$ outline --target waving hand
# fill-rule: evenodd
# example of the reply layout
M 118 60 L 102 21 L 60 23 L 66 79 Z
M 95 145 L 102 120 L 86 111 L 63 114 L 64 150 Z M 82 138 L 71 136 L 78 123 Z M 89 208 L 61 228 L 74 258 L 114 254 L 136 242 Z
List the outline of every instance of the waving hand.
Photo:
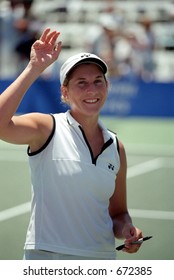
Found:
M 47 28 L 42 34 L 39 40 L 36 41 L 32 46 L 30 56 L 30 63 L 35 67 L 37 67 L 40 72 L 44 71 L 46 68 L 54 62 L 55 62 L 59 55 L 61 50 L 61 42 L 59 42 L 57 43 L 56 41 L 59 36 L 60 32 L 54 31 L 52 31 L 51 33 L 50 28 Z

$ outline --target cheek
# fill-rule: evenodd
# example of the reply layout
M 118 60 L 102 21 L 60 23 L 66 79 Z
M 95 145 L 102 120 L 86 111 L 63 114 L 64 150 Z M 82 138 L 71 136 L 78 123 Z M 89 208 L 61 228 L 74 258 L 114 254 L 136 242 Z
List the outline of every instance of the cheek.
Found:
M 79 89 L 75 88 L 72 87 L 71 89 L 67 91 L 67 98 L 71 101 L 75 101 L 79 100 L 81 95 L 82 95 L 82 90 L 77 90 Z
M 108 89 L 105 87 L 104 86 L 101 90 L 101 94 L 104 96 L 102 97 L 106 99 L 108 95 Z

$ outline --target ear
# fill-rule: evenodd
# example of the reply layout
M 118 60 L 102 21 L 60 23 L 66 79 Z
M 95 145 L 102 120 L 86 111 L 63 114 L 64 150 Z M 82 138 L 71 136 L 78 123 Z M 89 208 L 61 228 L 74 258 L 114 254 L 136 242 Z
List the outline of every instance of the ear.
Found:
M 66 86 L 61 86 L 61 92 L 62 98 L 67 104 L 69 99 L 68 96 L 68 90 Z
M 111 87 L 111 85 L 108 79 L 106 79 L 106 83 L 107 89 L 108 91 Z

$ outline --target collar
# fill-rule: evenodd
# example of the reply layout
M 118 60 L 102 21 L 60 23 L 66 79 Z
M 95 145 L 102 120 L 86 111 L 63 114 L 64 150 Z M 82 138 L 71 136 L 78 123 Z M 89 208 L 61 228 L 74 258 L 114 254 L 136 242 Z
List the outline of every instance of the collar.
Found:
M 66 113 L 66 117 L 67 121 L 70 126 L 74 126 L 78 127 L 81 126 L 72 116 L 70 112 L 70 111 L 69 109 Z
M 102 130 L 103 135 L 104 139 L 104 142 L 107 142 L 111 137 L 113 140 L 113 137 L 112 137 L 110 132 L 108 130 L 104 125 L 100 119 L 99 119 L 98 123 L 100 127 Z M 78 127 L 79 129 L 79 126 L 83 128 L 72 116 L 70 112 L 70 111 L 69 109 L 66 113 L 66 117 L 67 121 L 70 126 Z

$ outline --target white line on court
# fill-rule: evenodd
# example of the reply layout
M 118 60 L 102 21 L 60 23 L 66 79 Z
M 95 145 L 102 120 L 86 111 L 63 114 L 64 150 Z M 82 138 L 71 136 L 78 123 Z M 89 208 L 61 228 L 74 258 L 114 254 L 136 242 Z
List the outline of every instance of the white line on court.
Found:
M 127 174 L 127 178 L 130 178 L 143 174 L 156 170 L 162 167 L 163 165 L 163 159 L 161 158 L 156 158 L 151 160 L 150 160 L 136 165 L 128 168 Z
M 130 178 L 146 173 L 153 171 L 162 167 L 164 163 L 162 158 L 157 158 L 149 161 L 144 162 L 128 168 L 128 172 L 127 177 Z M 146 218 L 161 219 L 174 220 L 174 212 L 166 211 L 143 210 L 137 209 L 130 209 L 130 214 L 131 212 L 132 217 L 139 217 Z M 0 222 L 10 219 L 15 217 L 29 212 L 30 211 L 31 203 L 27 202 L 11 208 L 4 210 L 0 212 Z
M 4 210 L 0 212 L 0 222 L 13 218 L 26 213 L 30 211 L 31 207 L 31 202 L 26 202 L 28 203 L 24 203 L 14 207 Z

